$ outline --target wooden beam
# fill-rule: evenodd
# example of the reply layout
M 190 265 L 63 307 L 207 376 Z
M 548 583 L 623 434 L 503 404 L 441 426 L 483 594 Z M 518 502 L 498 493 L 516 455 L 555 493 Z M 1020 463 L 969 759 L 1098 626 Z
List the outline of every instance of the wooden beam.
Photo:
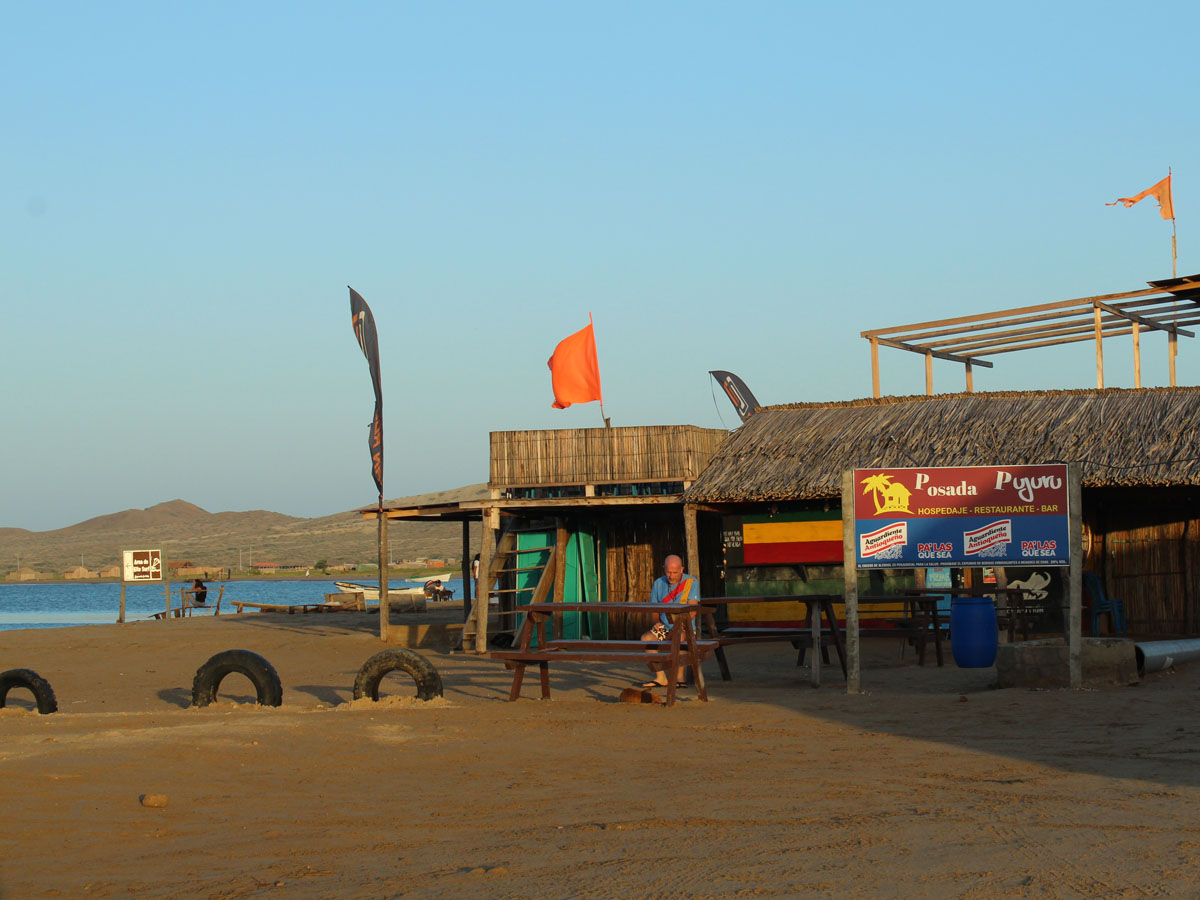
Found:
M 972 357 L 963 356 L 934 350 L 921 346 L 907 344 L 899 341 L 883 338 L 876 338 L 879 344 L 897 349 L 905 350 L 923 355 L 930 352 L 937 358 L 962 364 L 969 361 L 985 367 L 991 368 L 992 364 L 984 360 Z
M 1151 329 L 1161 330 L 1176 334 L 1182 334 L 1188 337 L 1195 337 L 1194 333 L 1189 332 L 1172 325 L 1164 325 L 1150 318 L 1126 312 L 1120 309 L 1106 304 L 1098 303 L 1097 307 L 1115 316 L 1130 320 Z

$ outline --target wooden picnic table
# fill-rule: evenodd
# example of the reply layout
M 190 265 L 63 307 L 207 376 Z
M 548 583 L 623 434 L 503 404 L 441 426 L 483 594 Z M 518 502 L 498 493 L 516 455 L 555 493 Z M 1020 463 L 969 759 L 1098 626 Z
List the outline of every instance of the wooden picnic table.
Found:
M 723 680 L 732 680 L 723 647 L 735 643 L 754 643 L 786 640 L 795 643 L 809 636 L 812 640 L 813 655 L 812 676 L 814 686 L 819 686 L 822 643 L 821 619 L 823 615 L 835 645 L 844 677 L 847 671 L 844 643 L 833 607 L 834 602 L 841 602 L 844 598 L 839 594 L 810 594 L 806 595 L 779 595 L 726 597 L 701 597 L 698 601 L 707 633 L 717 639 L 719 645 L 715 653 Z M 805 621 L 810 625 L 803 629 L 777 628 L 728 629 L 722 630 L 717 627 L 714 611 L 717 607 L 732 604 L 798 602 L 806 605 Z
M 604 602 L 571 602 L 527 604 L 515 610 L 526 615 L 511 649 L 490 652 L 491 658 L 503 660 L 514 673 L 509 701 L 518 699 L 526 665 L 536 662 L 539 667 L 542 699 L 549 699 L 549 661 L 646 662 L 662 660 L 667 677 L 666 706 L 674 705 L 677 687 L 676 674 L 681 664 L 691 666 L 699 699 L 707 702 L 707 691 L 700 664 L 707 653 L 716 647 L 715 642 L 698 642 L 692 623 L 693 617 L 702 611 L 696 604 Z M 617 641 L 557 641 L 547 639 L 547 624 L 555 613 L 570 612 L 643 612 L 666 615 L 671 624 L 669 649 L 662 649 L 665 642 Z M 536 632 L 537 647 L 531 647 Z

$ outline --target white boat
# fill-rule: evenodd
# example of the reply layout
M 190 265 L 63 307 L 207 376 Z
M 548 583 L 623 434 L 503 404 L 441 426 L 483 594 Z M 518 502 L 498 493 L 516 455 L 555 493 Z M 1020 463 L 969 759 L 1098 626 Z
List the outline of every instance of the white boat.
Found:
M 336 582 L 335 586 L 343 593 L 362 593 L 364 601 L 379 601 L 379 590 L 378 585 L 368 585 L 345 582 Z M 415 588 L 397 589 L 389 587 L 389 596 L 402 595 L 423 595 L 423 588 Z
M 422 577 L 403 579 L 406 581 L 422 584 L 422 585 L 431 581 L 442 582 L 448 581 L 454 576 L 446 573 L 438 573 L 440 574 L 429 575 Z

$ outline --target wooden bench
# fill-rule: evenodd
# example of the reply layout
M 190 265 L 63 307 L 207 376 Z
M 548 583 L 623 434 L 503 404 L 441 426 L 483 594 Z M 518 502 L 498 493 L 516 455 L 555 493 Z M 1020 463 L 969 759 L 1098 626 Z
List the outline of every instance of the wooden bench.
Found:
M 515 671 L 508 701 L 519 699 L 525 667 L 536 662 L 539 669 L 542 699 L 550 699 L 549 664 L 553 661 L 640 663 L 661 661 L 667 674 L 666 705 L 673 706 L 677 687 L 674 674 L 682 666 L 691 666 L 699 699 L 707 702 L 707 692 L 699 662 L 720 648 L 717 641 L 697 641 L 690 621 L 698 610 L 696 605 L 594 602 L 590 603 L 548 603 L 530 604 L 519 609 L 527 615 L 516 637 L 515 649 L 491 651 L 490 658 L 504 661 L 507 668 Z M 666 615 L 673 623 L 670 641 L 547 640 L 546 625 L 554 614 L 568 611 L 597 612 L 647 612 Z M 531 647 L 535 629 L 538 635 L 538 647 Z
M 195 611 L 211 611 L 213 615 L 220 615 L 220 608 L 223 596 L 224 586 L 223 584 L 218 587 L 218 594 L 216 603 L 212 605 L 206 603 L 200 604 L 189 602 L 186 598 L 187 589 L 181 589 L 181 603 L 179 607 L 171 608 L 170 613 L 173 618 L 191 617 Z M 167 610 L 151 614 L 152 619 L 164 619 L 167 614 Z

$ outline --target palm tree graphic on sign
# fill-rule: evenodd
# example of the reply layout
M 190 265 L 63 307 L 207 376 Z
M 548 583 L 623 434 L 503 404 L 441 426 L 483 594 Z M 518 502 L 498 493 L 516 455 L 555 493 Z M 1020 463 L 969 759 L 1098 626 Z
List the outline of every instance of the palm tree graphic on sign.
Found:
M 892 512 L 911 513 L 908 502 L 912 492 L 902 484 L 892 483 L 890 474 L 876 474 L 863 479 L 861 483 L 865 486 L 863 494 L 872 493 L 876 515 Z

